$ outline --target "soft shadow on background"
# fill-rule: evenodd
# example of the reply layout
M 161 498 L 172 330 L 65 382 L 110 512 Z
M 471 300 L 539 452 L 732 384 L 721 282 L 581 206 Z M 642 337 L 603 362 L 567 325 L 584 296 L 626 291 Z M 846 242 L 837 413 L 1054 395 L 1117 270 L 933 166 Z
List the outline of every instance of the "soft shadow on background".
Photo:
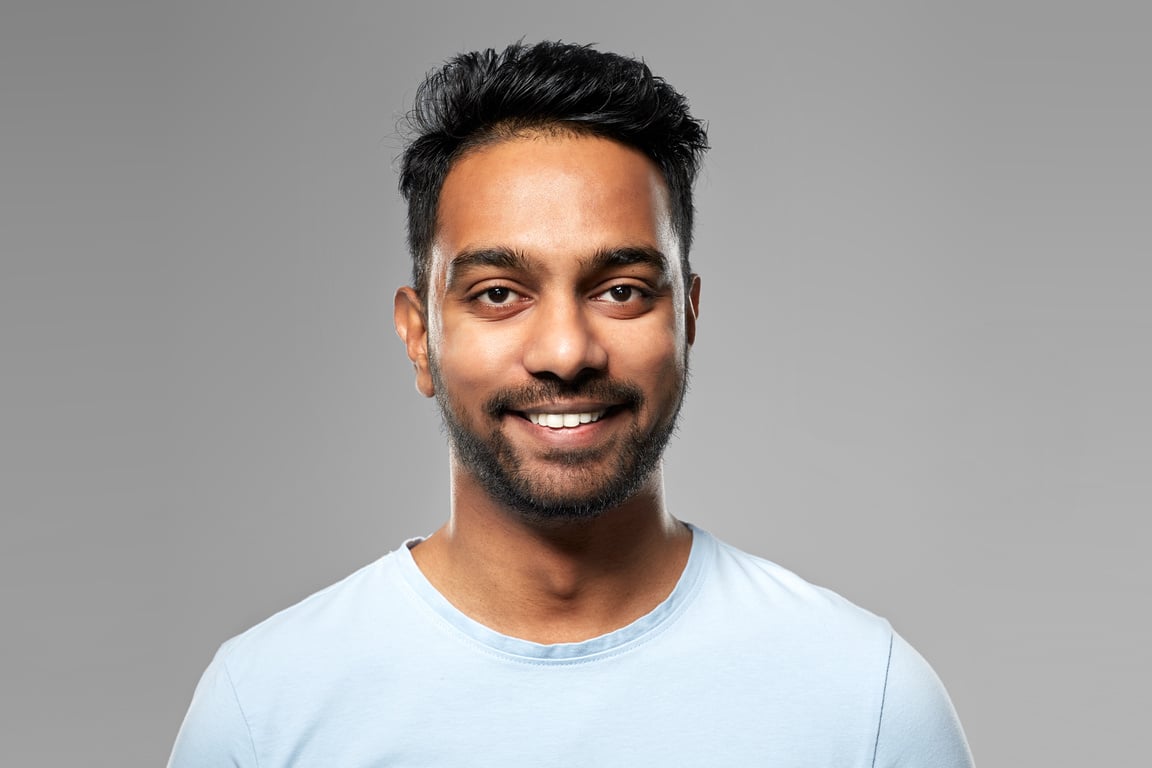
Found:
M 0 573 L 3 607 L 0 764 L 152 767 L 164 762 L 198 676 L 221 641 L 439 523 L 447 512 L 445 451 L 434 409 L 414 392 L 407 360 L 391 329 L 391 291 L 408 278 L 401 206 L 394 187 L 399 121 L 424 73 L 458 50 L 558 37 L 642 57 L 689 96 L 714 143 L 699 187 L 696 268 L 703 276 L 702 312 L 684 421 L 666 464 L 672 512 L 884 615 L 931 661 L 949 688 L 981 767 L 1124 765 L 1146 751 L 1150 574 L 1146 517 L 1152 503 L 1150 315 L 1152 168 L 1148 10 L 1135 3 L 759 3 L 579 3 L 547 9 L 532 1 L 393 9 L 388 3 L 213 2 L 9 2 L 0 16 L 0 253 L 0 464 L 3 468 Z

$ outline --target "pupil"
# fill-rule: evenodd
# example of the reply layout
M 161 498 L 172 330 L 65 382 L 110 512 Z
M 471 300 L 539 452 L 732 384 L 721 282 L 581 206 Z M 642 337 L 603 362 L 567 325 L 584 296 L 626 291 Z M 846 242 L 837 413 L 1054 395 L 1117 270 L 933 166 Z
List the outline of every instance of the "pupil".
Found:
M 487 292 L 489 299 L 494 303 L 502 303 L 507 299 L 508 293 L 508 289 L 502 287 L 490 288 Z
M 615 298 L 622 301 L 627 300 L 630 296 L 632 290 L 630 286 L 616 286 L 612 289 L 612 293 Z

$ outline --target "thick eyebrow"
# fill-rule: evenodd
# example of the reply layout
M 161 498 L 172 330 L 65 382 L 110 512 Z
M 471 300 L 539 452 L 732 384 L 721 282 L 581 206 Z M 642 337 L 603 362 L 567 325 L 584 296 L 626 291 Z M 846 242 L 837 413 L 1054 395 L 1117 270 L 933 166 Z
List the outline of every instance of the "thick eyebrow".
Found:
M 530 272 L 532 268 L 531 259 L 521 251 L 496 246 L 463 250 L 455 255 L 448 264 L 446 278 L 446 288 L 450 290 L 471 272 L 479 269 L 490 268 L 519 272 Z M 613 248 L 604 248 L 597 251 L 591 256 L 580 261 L 581 270 L 590 275 L 614 268 L 638 265 L 653 267 L 664 278 L 668 277 L 669 269 L 667 257 L 658 249 L 646 246 L 625 246 Z
M 669 270 L 668 258 L 660 250 L 646 246 L 626 246 L 615 248 L 608 248 L 599 250 L 591 257 L 581 261 L 583 269 L 592 273 L 612 268 L 636 265 L 649 266 L 654 268 L 663 276 L 667 277 Z
M 470 271 L 487 267 L 522 272 L 529 271 L 529 260 L 526 255 L 518 251 L 500 247 L 483 247 L 461 251 L 450 260 L 447 268 L 446 285 L 449 289 Z

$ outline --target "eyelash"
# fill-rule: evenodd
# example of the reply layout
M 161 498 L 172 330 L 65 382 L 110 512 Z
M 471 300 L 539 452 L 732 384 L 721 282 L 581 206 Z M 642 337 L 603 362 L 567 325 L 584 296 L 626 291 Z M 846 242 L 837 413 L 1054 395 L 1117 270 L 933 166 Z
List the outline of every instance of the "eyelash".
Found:
M 472 299 L 476 302 L 493 306 L 504 306 L 509 303 L 508 298 L 518 296 L 517 292 L 510 288 L 498 285 L 489 287 L 477 293 Z M 496 291 L 505 291 L 507 295 L 504 301 L 482 301 L 486 297 L 491 298 L 488 295 Z
M 638 300 L 643 301 L 650 299 L 653 295 L 652 292 L 633 284 L 627 283 L 619 283 L 611 286 L 597 295 L 597 297 L 601 297 L 610 294 L 614 291 L 621 289 L 628 291 L 628 296 L 622 301 L 616 301 L 613 299 L 607 299 L 608 303 L 627 304 L 635 295 Z
M 631 283 L 617 283 L 594 295 L 594 300 L 602 300 L 609 303 L 625 305 L 634 299 L 644 301 L 651 299 L 654 295 L 651 291 Z M 472 296 L 471 300 L 482 305 L 500 307 L 507 306 L 512 303 L 512 298 L 521 296 L 517 291 L 506 286 L 497 285 L 485 288 Z M 603 299 L 599 298 L 618 290 L 628 291 L 628 295 L 621 301 L 616 301 L 611 298 Z M 504 292 L 504 301 L 491 300 L 490 294 L 497 291 Z M 486 297 L 490 301 L 484 301 Z

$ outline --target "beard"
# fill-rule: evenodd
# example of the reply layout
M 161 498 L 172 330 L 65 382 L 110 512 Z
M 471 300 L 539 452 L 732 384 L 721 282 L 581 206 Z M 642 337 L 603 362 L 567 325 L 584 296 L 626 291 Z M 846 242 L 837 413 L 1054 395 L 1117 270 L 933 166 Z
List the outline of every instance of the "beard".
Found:
M 617 403 L 613 410 L 628 411 L 635 415 L 644 411 L 647 401 L 641 389 L 631 382 L 611 380 L 599 374 L 570 381 L 544 378 L 525 386 L 498 391 L 483 404 L 483 415 L 492 425 L 486 433 L 469 422 L 453 402 L 433 357 L 429 362 L 437 401 L 454 456 L 494 501 L 534 522 L 566 522 L 592 519 L 620 505 L 637 494 L 659 466 L 665 447 L 675 431 L 686 387 L 687 367 L 678 384 L 668 418 L 645 431 L 634 420 L 629 429 L 605 446 L 572 450 L 554 449 L 541 456 L 554 471 L 543 472 L 526 467 L 502 429 L 502 419 L 518 409 L 536 403 L 567 399 L 581 399 Z

